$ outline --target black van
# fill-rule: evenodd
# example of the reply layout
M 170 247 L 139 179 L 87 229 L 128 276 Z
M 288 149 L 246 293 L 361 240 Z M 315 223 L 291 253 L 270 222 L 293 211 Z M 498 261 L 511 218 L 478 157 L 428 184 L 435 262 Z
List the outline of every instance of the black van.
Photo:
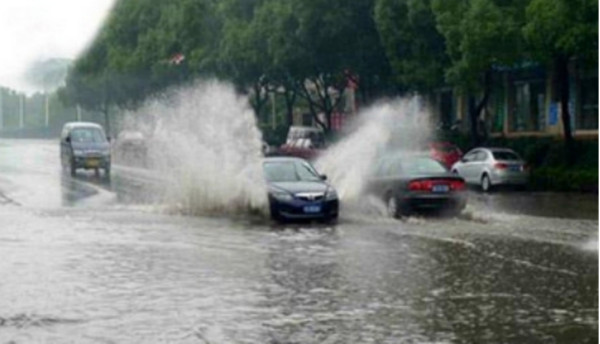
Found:
M 74 176 L 77 169 L 93 169 L 98 175 L 99 169 L 103 169 L 106 177 L 110 178 L 111 160 L 111 152 L 109 140 L 104 131 L 101 125 L 95 123 L 81 122 L 70 122 L 65 124 L 62 131 L 60 140 L 61 162 L 63 169 L 69 169 L 71 175 Z

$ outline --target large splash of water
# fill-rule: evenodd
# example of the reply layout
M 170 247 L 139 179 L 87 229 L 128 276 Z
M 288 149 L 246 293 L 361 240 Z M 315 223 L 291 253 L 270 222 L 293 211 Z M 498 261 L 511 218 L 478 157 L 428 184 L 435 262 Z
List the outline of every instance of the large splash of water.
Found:
M 421 98 L 417 96 L 390 101 L 382 101 L 360 112 L 351 127 L 351 131 L 341 140 L 326 151 L 315 163 L 319 169 L 326 173 L 332 183 L 337 189 L 341 199 L 347 203 L 356 201 L 363 196 L 363 188 L 376 162 L 377 158 L 386 153 L 398 151 L 411 151 L 424 149 L 426 140 L 431 139 L 431 132 L 429 123 L 430 117 L 429 113 Z
M 261 135 L 256 123 L 256 118 L 246 98 L 237 94 L 231 85 L 216 81 L 197 82 L 193 86 L 175 90 L 164 96 L 148 103 L 130 116 L 129 126 L 145 132 L 148 142 L 148 162 L 165 180 L 165 201 L 184 214 L 196 215 L 233 213 L 265 210 L 266 201 L 266 189 L 262 174 Z

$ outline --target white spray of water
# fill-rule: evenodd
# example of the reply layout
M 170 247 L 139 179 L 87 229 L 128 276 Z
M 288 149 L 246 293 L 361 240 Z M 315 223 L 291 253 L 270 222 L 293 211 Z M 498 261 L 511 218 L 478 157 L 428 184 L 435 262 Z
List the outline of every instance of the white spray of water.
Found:
M 246 212 L 250 210 L 264 211 L 267 202 L 265 185 L 262 172 L 261 135 L 256 123 L 256 118 L 246 98 L 238 95 L 231 85 L 215 81 L 197 83 L 192 86 L 177 90 L 162 98 L 148 103 L 134 114 L 137 129 L 145 132 L 148 140 L 148 162 L 165 180 L 165 200 L 183 214 L 198 215 Z
M 430 136 L 429 113 L 419 97 L 412 97 L 391 101 L 381 102 L 361 111 L 352 126 L 353 130 L 345 137 L 326 151 L 315 163 L 318 168 L 327 174 L 331 182 L 337 189 L 341 199 L 346 203 L 354 202 L 363 197 L 363 190 L 366 181 L 372 171 L 378 157 L 385 153 L 397 151 L 412 151 L 422 149 Z M 382 213 L 380 208 L 376 213 Z M 374 203 L 371 199 L 368 203 Z

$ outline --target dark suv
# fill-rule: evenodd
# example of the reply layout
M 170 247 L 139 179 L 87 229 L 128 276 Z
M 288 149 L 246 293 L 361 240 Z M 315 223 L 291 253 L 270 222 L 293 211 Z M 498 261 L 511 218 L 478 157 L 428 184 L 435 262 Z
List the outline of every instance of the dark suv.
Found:
M 61 135 L 61 163 L 64 169 L 69 169 L 72 176 L 76 174 L 76 169 L 93 169 L 98 175 L 99 169 L 103 169 L 107 178 L 110 176 L 111 162 L 111 153 L 109 140 L 103 129 L 99 124 L 83 122 L 71 122 L 64 125 Z

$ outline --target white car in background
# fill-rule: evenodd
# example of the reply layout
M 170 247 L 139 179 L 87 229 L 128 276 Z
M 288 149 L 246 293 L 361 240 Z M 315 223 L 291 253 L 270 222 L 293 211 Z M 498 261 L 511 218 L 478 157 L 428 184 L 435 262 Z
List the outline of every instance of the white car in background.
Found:
M 492 190 L 494 186 L 505 185 L 523 186 L 528 183 L 529 177 L 529 170 L 527 164 L 517 153 L 510 149 L 502 148 L 475 148 L 467 153 L 457 162 L 451 167 L 451 171 L 461 176 L 468 184 L 480 186 L 483 192 L 487 192 Z

